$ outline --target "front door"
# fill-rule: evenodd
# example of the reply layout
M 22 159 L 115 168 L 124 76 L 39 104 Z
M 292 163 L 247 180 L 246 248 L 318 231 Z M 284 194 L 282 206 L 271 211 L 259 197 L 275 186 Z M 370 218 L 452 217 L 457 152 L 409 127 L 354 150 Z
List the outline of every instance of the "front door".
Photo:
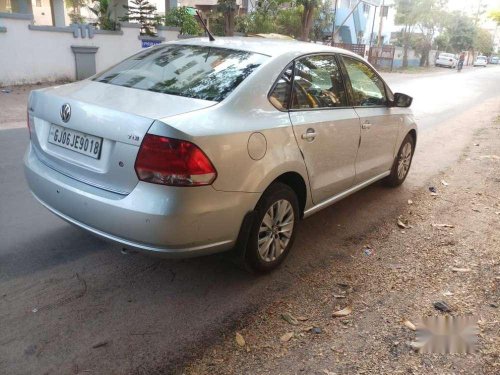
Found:
M 289 114 L 296 138 L 305 160 L 309 178 L 313 201 L 317 204 L 349 188 L 353 185 L 355 177 L 355 163 L 360 134 L 360 125 L 358 116 L 353 108 L 348 106 L 347 95 L 340 68 L 334 55 L 326 54 L 306 56 L 295 62 L 293 81 L 292 95 Z
M 356 161 L 356 184 L 377 176 L 390 170 L 393 163 L 399 126 L 403 119 L 401 115 L 397 114 L 398 111 L 388 106 L 388 100 L 385 85 L 376 72 L 364 62 L 357 58 L 341 56 L 345 66 L 350 83 L 349 89 L 353 106 L 361 121 L 361 140 Z

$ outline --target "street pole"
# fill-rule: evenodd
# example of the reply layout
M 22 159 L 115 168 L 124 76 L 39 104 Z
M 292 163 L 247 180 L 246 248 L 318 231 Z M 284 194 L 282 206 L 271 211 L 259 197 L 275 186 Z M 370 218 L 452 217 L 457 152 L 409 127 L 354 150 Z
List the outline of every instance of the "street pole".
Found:
M 372 26 L 371 31 L 370 39 L 370 43 L 369 44 L 371 48 L 373 44 L 374 29 L 376 14 L 377 10 L 377 6 L 374 5 L 374 10 Z
M 334 44 L 335 28 L 336 17 L 337 9 L 338 0 L 335 0 L 334 10 L 333 21 L 332 29 L 331 42 L 331 46 L 335 45 Z
M 380 19 L 379 23 L 378 40 L 378 46 L 379 48 L 382 47 L 382 34 L 383 18 L 383 14 L 385 2 L 385 0 L 383 0 L 382 3 L 380 10 Z

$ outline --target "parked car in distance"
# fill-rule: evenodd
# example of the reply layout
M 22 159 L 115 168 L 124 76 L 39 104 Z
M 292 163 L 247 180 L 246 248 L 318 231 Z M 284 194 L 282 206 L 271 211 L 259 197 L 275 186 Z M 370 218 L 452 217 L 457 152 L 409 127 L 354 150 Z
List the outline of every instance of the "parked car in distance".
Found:
M 487 57 L 485 56 L 477 56 L 473 64 L 474 67 L 479 66 L 487 67 Z
M 500 58 L 497 56 L 493 56 L 490 58 L 490 62 L 488 63 L 493 64 L 499 64 L 500 60 Z
M 259 271 L 270 271 L 281 263 L 292 247 L 300 220 L 379 180 L 392 187 L 402 184 L 409 171 L 417 139 L 416 126 L 410 108 L 412 98 L 404 94 L 394 94 L 373 67 L 357 55 L 348 51 L 318 44 L 256 38 L 218 38 L 214 41 L 198 38 L 162 44 L 145 50 L 103 72 L 80 82 L 32 91 L 28 105 L 28 124 L 31 140 L 25 156 L 25 174 L 32 193 L 41 204 L 65 220 L 94 234 L 116 242 L 125 247 L 168 256 L 191 256 L 237 249 L 248 265 Z
M 436 67 L 437 66 L 452 68 L 456 68 L 458 61 L 458 60 L 454 54 L 448 53 L 440 53 L 438 58 L 435 63 Z

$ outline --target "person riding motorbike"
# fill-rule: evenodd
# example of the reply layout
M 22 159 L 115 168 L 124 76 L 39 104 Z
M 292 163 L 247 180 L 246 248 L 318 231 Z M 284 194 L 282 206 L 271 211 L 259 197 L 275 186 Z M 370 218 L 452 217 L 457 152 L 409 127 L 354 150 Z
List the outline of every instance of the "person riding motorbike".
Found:
M 462 70 L 465 58 L 465 54 L 464 52 L 460 52 L 462 53 L 460 54 L 457 66 L 458 73 L 459 72 Z

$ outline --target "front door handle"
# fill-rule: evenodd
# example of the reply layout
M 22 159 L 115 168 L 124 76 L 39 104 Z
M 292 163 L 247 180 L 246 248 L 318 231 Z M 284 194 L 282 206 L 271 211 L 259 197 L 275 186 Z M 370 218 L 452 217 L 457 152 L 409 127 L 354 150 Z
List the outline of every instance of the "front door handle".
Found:
M 314 129 L 310 128 L 308 129 L 307 129 L 306 133 L 302 134 L 301 138 L 310 142 L 311 142 L 315 139 L 317 134 L 316 133 Z
M 370 129 L 372 125 L 370 122 L 366 121 L 362 124 L 362 129 Z

